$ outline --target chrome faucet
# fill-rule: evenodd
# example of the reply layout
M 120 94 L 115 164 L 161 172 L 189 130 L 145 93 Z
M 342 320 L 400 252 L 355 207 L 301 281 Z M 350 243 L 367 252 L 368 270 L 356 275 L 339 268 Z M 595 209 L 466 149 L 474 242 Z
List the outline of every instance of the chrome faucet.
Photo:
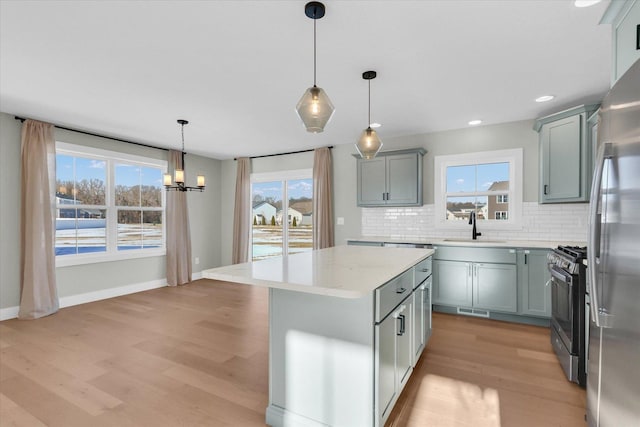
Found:
M 477 240 L 477 236 L 481 236 L 483 234 L 478 232 L 477 233 L 476 222 L 476 215 L 475 211 L 471 211 L 470 213 L 469 222 L 470 226 L 471 224 L 473 225 L 472 232 L 472 238 L 473 240 Z

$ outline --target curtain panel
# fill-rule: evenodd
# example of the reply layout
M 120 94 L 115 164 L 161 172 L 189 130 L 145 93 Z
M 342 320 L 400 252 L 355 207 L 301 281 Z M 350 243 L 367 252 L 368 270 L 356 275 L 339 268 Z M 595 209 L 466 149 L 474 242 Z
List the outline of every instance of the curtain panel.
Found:
M 248 261 L 250 234 L 251 217 L 252 209 L 250 202 L 250 180 L 251 166 L 250 157 L 237 158 L 237 169 L 234 214 L 233 239 L 232 262 L 234 264 L 243 263 Z
M 183 191 L 167 191 L 166 208 L 166 268 L 167 282 L 169 286 L 175 286 L 188 283 L 192 280 L 191 246 L 189 219 L 187 201 L 187 192 Z M 183 169 L 182 158 L 182 152 L 170 149 L 169 154 L 169 162 L 170 174 L 177 169 Z
M 327 147 L 314 149 L 313 182 L 313 249 L 321 249 L 335 246 L 334 245 L 333 202 L 332 179 L 332 159 L 331 150 Z
M 55 265 L 55 143 L 53 125 L 32 120 L 26 120 L 22 126 L 21 149 L 21 262 L 20 268 L 21 278 L 21 288 L 20 305 L 18 319 L 35 319 L 55 313 L 60 308 L 57 292 Z

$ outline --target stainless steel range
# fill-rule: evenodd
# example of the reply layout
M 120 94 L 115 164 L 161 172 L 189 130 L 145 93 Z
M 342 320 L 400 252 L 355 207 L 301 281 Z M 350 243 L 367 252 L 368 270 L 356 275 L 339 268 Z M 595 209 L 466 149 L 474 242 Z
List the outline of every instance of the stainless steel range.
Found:
M 552 314 L 551 321 L 551 343 L 569 380 L 578 383 L 582 388 L 586 386 L 585 318 L 586 271 L 583 261 L 587 255 L 586 247 L 559 246 L 548 254 L 548 264 L 551 275 Z

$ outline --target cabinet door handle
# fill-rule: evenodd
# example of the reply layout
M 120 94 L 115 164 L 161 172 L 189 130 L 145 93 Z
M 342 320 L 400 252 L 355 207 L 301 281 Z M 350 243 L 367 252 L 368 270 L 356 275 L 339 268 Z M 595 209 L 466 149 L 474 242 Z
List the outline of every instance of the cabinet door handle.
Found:
M 524 264 L 526 265 L 528 262 L 528 256 L 526 252 L 525 251 L 524 258 Z
M 544 185 L 543 194 L 546 195 L 548 194 L 547 190 L 548 186 L 547 184 Z
M 472 268 L 471 264 L 467 264 L 468 276 L 471 277 L 472 275 Z
M 400 321 L 400 328 L 398 332 L 397 333 L 398 336 L 400 336 L 404 335 L 405 331 L 405 315 L 399 315 L 398 318 Z

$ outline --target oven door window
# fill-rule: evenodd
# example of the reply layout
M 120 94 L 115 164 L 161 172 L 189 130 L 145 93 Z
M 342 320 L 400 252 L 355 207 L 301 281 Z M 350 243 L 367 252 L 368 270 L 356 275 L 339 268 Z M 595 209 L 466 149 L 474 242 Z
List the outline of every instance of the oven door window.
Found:
M 563 271 L 552 268 L 551 272 L 552 276 L 552 318 L 558 327 L 562 339 L 570 352 L 572 351 L 573 323 L 572 316 L 573 318 L 572 276 Z

